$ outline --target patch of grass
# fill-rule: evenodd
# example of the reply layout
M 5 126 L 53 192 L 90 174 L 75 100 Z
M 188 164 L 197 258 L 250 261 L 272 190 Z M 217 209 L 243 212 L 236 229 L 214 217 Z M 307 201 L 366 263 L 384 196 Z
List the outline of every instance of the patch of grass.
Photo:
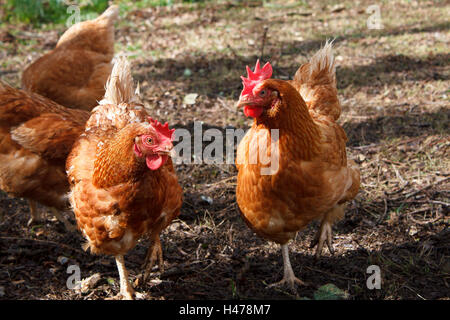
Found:
M 70 5 L 64 0 L 44 0 L 40 1 L 26 0 L 6 0 L 6 13 L 5 20 L 9 22 L 16 22 L 16 21 L 28 23 L 35 25 L 40 25 L 46 23 L 52 23 L 56 24 L 65 23 L 68 18 L 73 14 L 74 10 L 73 8 L 78 7 L 80 10 L 81 18 L 86 17 L 84 18 L 90 17 L 94 14 L 103 12 L 108 7 L 108 0 L 91 0 L 87 1 L 83 0 L 75 2 L 75 4 Z

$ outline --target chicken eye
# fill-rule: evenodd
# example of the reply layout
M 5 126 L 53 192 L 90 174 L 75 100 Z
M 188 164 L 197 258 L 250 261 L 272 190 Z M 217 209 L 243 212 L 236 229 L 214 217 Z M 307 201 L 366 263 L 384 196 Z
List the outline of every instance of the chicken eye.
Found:
M 259 96 L 261 97 L 265 97 L 267 95 L 267 91 L 263 89 L 263 90 L 260 91 Z
M 153 143 L 153 139 L 149 137 L 146 138 L 146 143 L 148 144 L 152 144 Z

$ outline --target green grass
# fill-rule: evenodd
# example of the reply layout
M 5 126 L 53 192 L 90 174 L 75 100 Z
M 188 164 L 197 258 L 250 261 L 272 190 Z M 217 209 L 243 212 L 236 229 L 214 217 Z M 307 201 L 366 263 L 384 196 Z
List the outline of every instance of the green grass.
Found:
M 80 0 L 76 1 L 58 0 L 42 0 L 38 1 L 30 0 L 0 0 L 0 3 L 4 4 L 4 21 L 11 23 L 18 22 L 29 23 L 38 26 L 49 23 L 56 24 L 64 24 L 67 20 L 74 12 L 70 7 L 73 6 L 80 8 L 80 16 L 81 20 L 88 20 L 94 18 L 98 14 L 104 11 L 108 6 L 108 0 Z M 140 0 L 136 1 L 122 0 L 114 1 L 119 4 L 122 12 L 134 9 L 142 9 L 152 7 L 157 7 L 172 6 L 179 3 L 187 4 L 204 3 L 209 0 Z
M 70 7 L 65 0 L 44 0 L 40 1 L 28 0 L 6 0 L 5 9 L 5 20 L 11 23 L 18 22 L 30 23 L 34 25 L 39 25 L 48 23 L 59 24 L 65 23 L 67 20 L 74 12 Z M 80 10 L 80 16 L 82 20 L 86 20 L 83 18 L 92 18 L 93 14 L 97 14 L 103 12 L 108 6 L 108 0 L 82 0 L 80 1 L 74 1 L 72 6 L 77 6 Z

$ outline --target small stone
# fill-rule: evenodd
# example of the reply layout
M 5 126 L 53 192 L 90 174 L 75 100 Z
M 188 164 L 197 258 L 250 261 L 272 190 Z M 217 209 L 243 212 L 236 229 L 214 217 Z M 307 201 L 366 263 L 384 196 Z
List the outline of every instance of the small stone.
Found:
M 211 197 L 202 195 L 201 198 L 201 200 L 209 204 L 210 205 L 214 204 L 213 203 L 213 199 Z
M 154 286 L 156 286 L 162 283 L 163 281 L 159 279 L 153 279 L 148 282 Z
M 183 73 L 184 76 L 186 77 L 190 77 L 192 75 L 192 71 L 188 68 L 186 68 Z
M 411 236 L 413 236 L 417 234 L 418 232 L 417 227 L 413 225 L 409 228 L 408 234 Z
M 172 232 L 178 230 L 181 226 L 181 224 L 177 222 L 172 223 L 168 228 L 169 230 L 170 231 Z
M 68 258 L 63 256 L 59 256 L 57 259 L 57 262 L 62 265 L 66 264 L 68 262 Z

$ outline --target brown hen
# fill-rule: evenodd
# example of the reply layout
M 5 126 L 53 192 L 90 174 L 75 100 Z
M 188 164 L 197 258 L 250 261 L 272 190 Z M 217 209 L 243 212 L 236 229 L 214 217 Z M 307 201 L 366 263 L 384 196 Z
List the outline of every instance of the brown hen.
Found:
M 65 170 L 65 162 L 73 144 L 84 129 L 84 125 L 89 117 L 89 112 L 85 111 L 66 108 L 40 95 L 13 88 L 0 82 L 0 188 L 12 196 L 27 198 L 30 203 L 31 217 L 29 224 L 38 219 L 39 215 L 36 209 L 36 201 L 51 208 L 53 213 L 64 223 L 69 230 L 74 228 L 63 217 L 59 212 L 69 210 L 69 205 L 67 195 L 69 187 Z
M 248 70 L 249 78 L 243 78 L 244 87 L 237 106 L 243 107 L 246 115 L 254 118 L 253 124 L 238 147 L 236 163 L 238 169 L 237 200 L 240 211 L 246 222 L 258 235 L 275 242 L 281 244 L 284 264 L 284 276 L 282 281 L 276 284 L 288 283 L 291 287 L 304 283 L 296 278 L 290 264 L 287 244 L 297 233 L 315 219 L 321 220 L 321 226 L 313 245 L 317 244 L 316 256 L 320 255 L 325 241 L 331 251 L 332 223 L 344 216 L 344 204 L 355 197 L 358 191 L 360 182 L 359 170 L 353 161 L 347 161 L 346 152 L 346 134 L 340 125 L 336 123 L 341 111 L 336 89 L 335 66 L 331 43 L 327 44 L 311 58 L 310 62 L 300 67 L 292 81 L 270 79 L 273 70 L 268 62 L 262 69 L 258 63 L 254 71 Z
M 148 236 L 152 243 L 148 253 L 148 259 L 152 261 L 147 268 L 146 275 L 157 257 L 162 268 L 162 253 L 159 237 L 160 232 L 169 225 L 179 213 L 182 201 L 182 191 L 177 180 L 169 153 L 172 148 L 172 135 L 173 131 L 151 119 L 133 92 L 133 83 L 128 62 L 121 56 L 116 62 L 107 85 L 105 97 L 95 109 L 86 125 L 85 131 L 76 143 L 67 161 L 67 167 L 71 190 L 70 199 L 80 229 L 87 240 L 85 247 L 95 254 L 107 254 L 115 256 L 120 278 L 120 293 L 124 299 L 133 299 L 134 290 L 128 280 L 128 274 L 124 264 L 124 255 L 133 248 L 141 236 Z

